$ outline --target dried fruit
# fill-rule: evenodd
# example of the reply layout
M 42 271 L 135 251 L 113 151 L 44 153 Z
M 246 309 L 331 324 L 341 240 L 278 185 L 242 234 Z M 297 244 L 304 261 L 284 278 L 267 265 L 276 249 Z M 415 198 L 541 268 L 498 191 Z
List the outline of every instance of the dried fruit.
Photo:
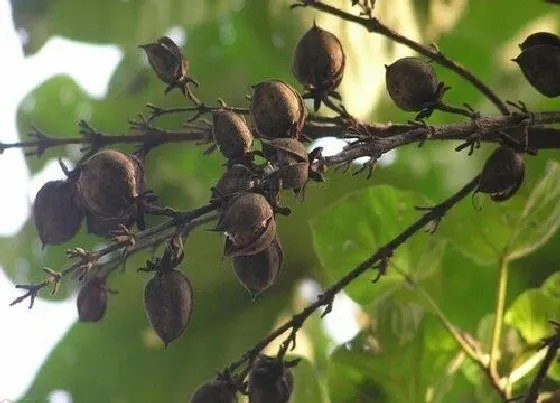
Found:
M 216 379 L 212 379 L 205 382 L 194 392 L 190 399 L 190 403 L 232 403 L 236 402 L 235 389 L 230 386 L 228 382 Z
M 212 111 L 213 125 L 212 131 L 214 140 L 220 151 L 226 158 L 231 159 L 242 156 L 251 151 L 253 141 L 253 137 L 244 117 L 230 110 L 224 108 Z
M 433 108 L 438 99 L 438 83 L 435 72 L 430 64 L 418 58 L 412 57 L 406 57 L 398 60 L 392 64 L 386 66 L 386 86 L 389 95 L 398 107 L 406 111 L 420 111 L 424 109 Z
M 44 245 L 57 245 L 69 240 L 76 234 L 79 229 L 84 216 L 83 209 L 77 199 L 75 183 L 66 181 L 52 181 L 44 184 L 37 194 L 33 206 L 33 217 L 35 226 L 41 240 Z
M 259 83 L 254 86 L 250 106 L 250 113 L 257 132 L 260 137 L 271 139 L 285 137 L 297 138 L 300 134 L 304 124 L 307 113 L 302 97 L 295 89 L 288 84 L 280 80 L 270 79 Z
M 105 278 L 93 277 L 80 289 L 77 299 L 77 304 L 79 320 L 83 322 L 96 322 L 102 319 L 106 311 L 107 305 L 108 293 Z
M 239 192 L 247 191 L 253 186 L 254 182 L 252 178 L 252 174 L 249 168 L 240 164 L 234 164 L 224 173 L 217 183 L 212 189 L 212 199 L 218 199 L 222 197 L 226 197 Z
M 273 165 L 279 167 L 296 163 L 308 161 L 308 154 L 304 145 L 296 139 L 288 138 L 281 138 L 270 140 L 262 139 L 262 151 L 265 158 Z
M 248 394 L 250 403 L 285 403 L 289 401 L 293 388 L 294 380 L 292 370 L 288 368 L 291 364 L 280 361 L 274 357 L 270 357 L 262 354 L 255 359 L 248 376 Z
M 340 41 L 334 34 L 321 28 L 314 24 L 312 28 L 305 33 L 296 46 L 293 56 L 292 69 L 295 78 L 307 89 L 314 95 L 315 101 L 315 111 L 320 107 L 320 99 L 338 87 L 342 81 L 345 64 L 345 55 Z
M 143 181 L 143 171 L 139 161 L 134 157 L 115 150 L 108 150 L 99 152 L 90 157 L 80 168 L 77 184 L 81 202 L 88 211 L 99 218 L 109 220 L 116 219 L 127 221 L 131 216 L 135 217 L 137 213 L 137 200 L 142 191 Z
M 309 178 L 309 165 L 305 162 L 300 163 L 296 163 L 282 167 L 270 174 L 269 177 L 277 182 L 280 189 L 285 190 L 292 189 L 297 192 L 303 189 Z
M 276 236 L 276 222 L 274 218 L 270 218 L 263 227 L 257 230 L 254 230 L 242 232 L 229 232 L 225 242 L 223 254 L 225 257 L 244 256 L 253 255 L 260 252 L 268 247 L 272 243 Z
M 560 37 L 554 34 L 546 32 L 538 32 L 528 36 L 519 46 L 522 51 L 527 49 L 532 46 L 539 45 L 552 45 L 560 48 Z
M 189 61 L 183 55 L 179 47 L 167 36 L 162 36 L 154 43 L 139 45 L 146 53 L 149 62 L 159 79 L 169 85 L 165 91 L 165 95 L 174 88 L 179 88 L 185 96 L 189 82 L 195 82 L 188 76 L 189 70 Z
M 164 271 L 157 271 L 153 278 L 146 284 L 144 298 L 145 309 L 150 324 L 158 336 L 166 346 L 182 334 L 189 321 L 193 304 L 193 291 L 190 282 L 183 274 L 176 270 L 168 270 Z
M 120 229 L 122 225 L 128 228 L 132 226 L 136 222 L 136 217 L 132 215 L 126 217 L 118 218 L 109 218 L 109 219 L 97 216 L 89 212 L 86 212 L 86 223 L 87 229 L 89 234 L 93 234 L 102 237 L 107 238 L 111 238 L 114 236 L 114 232 Z
M 239 281 L 247 290 L 250 294 L 252 298 L 254 298 L 275 283 L 283 264 L 283 251 L 278 239 L 276 237 L 267 248 L 253 255 L 241 256 L 237 256 L 233 257 L 232 262 L 234 271 Z
M 530 46 L 523 50 L 515 60 L 528 82 L 538 91 L 542 94 L 551 98 L 560 96 L 560 46 L 549 44 L 539 44 L 531 45 L 534 41 L 529 41 Z
M 273 217 L 273 211 L 271 206 L 263 195 L 259 193 L 250 192 L 246 192 L 232 198 L 228 204 L 226 209 L 219 219 L 216 230 L 234 233 L 250 233 L 254 234 L 259 233 L 262 228 L 265 228 L 269 219 Z
M 479 192 L 490 194 L 493 201 L 505 201 L 512 197 L 518 190 L 524 180 L 525 172 L 525 164 L 521 155 L 511 148 L 507 146 L 500 146 L 489 156 L 483 168 L 480 181 L 476 191 Z

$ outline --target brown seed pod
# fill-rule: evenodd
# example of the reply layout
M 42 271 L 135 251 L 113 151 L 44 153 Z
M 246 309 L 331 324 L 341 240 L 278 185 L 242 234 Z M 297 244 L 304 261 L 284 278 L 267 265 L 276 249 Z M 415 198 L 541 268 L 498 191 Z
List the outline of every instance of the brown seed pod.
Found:
M 391 98 L 399 108 L 408 111 L 420 111 L 434 106 L 438 98 L 438 83 L 436 75 L 431 65 L 421 59 L 413 57 L 406 57 L 398 60 L 390 65 L 386 66 L 386 85 L 388 93 Z
M 180 88 L 184 95 L 186 92 L 186 87 L 191 78 L 188 77 L 189 69 L 189 61 L 183 55 L 179 47 L 167 36 L 162 36 L 154 43 L 139 45 L 140 48 L 144 50 L 148 58 L 148 61 L 159 79 L 169 85 L 165 91 L 165 95 L 174 88 Z
M 248 395 L 250 403 L 288 403 L 293 390 L 294 382 L 293 374 L 290 368 L 287 367 L 284 362 L 277 360 L 276 357 L 272 357 L 261 354 L 256 358 L 251 367 L 248 377 Z
M 100 217 L 86 211 L 86 223 L 87 229 L 89 234 L 93 234 L 105 238 L 111 238 L 114 236 L 114 232 L 120 229 L 122 225 L 128 228 L 132 227 L 136 221 L 136 218 L 133 214 L 127 217 L 115 218 L 111 218 L 109 219 Z
M 84 212 L 82 207 L 77 199 L 75 183 L 66 181 L 52 181 L 44 184 L 37 194 L 33 206 L 33 217 L 35 226 L 41 240 L 44 245 L 55 245 L 60 244 L 69 240 L 76 234 L 79 229 L 84 216 Z
M 229 232 L 225 242 L 223 254 L 226 257 L 245 256 L 257 254 L 268 247 L 272 243 L 276 236 L 276 222 L 274 218 L 270 218 L 267 222 L 264 227 L 256 231 L 252 230 L 241 232 Z
M 522 51 L 515 61 L 518 65 L 528 82 L 538 91 L 547 97 L 551 98 L 560 96 L 560 47 L 555 45 L 545 44 L 541 45 L 533 45 Z
M 205 382 L 194 392 L 190 399 L 190 403 L 234 403 L 237 401 L 235 395 L 235 389 L 230 386 L 226 381 L 216 379 L 212 379 Z
M 254 255 L 245 255 L 234 256 L 232 259 L 233 268 L 236 276 L 241 284 L 247 289 L 252 299 L 275 283 L 283 264 L 283 253 L 282 248 L 277 237 L 275 237 L 268 247 Z
M 300 94 L 292 87 L 288 84 L 280 80 L 270 79 L 259 83 L 254 86 L 250 106 L 250 112 L 252 120 L 258 134 L 262 138 L 266 138 L 271 139 L 285 137 L 299 137 L 304 124 L 307 113 L 304 102 Z
M 480 192 L 490 194 L 493 201 L 505 201 L 512 197 L 517 191 L 523 182 L 525 174 L 525 164 L 521 155 L 511 148 L 507 146 L 500 146 L 489 156 L 483 168 L 480 181 L 478 186 L 476 192 Z
M 219 219 L 216 229 L 220 231 L 235 233 L 259 233 L 267 224 L 269 219 L 273 217 L 273 211 L 271 206 L 267 200 L 262 194 L 251 192 L 246 192 L 233 197 Z
M 244 117 L 230 110 L 222 108 L 217 110 L 212 111 L 213 125 L 212 130 L 214 141 L 220 151 L 226 158 L 230 159 L 242 156 L 250 152 L 252 148 L 253 137 Z
M 249 168 L 240 164 L 234 164 L 224 173 L 217 183 L 212 189 L 212 199 L 218 199 L 222 197 L 226 197 L 237 193 L 249 190 L 254 184 L 253 176 Z
M 80 289 L 77 299 L 77 304 L 79 320 L 83 322 L 96 322 L 101 320 L 105 314 L 107 306 L 108 294 L 105 278 L 93 277 Z
M 261 139 L 262 145 L 262 152 L 265 158 L 273 165 L 278 167 L 288 165 L 297 162 L 308 162 L 308 154 L 304 145 L 296 139 L 288 138 L 280 138 L 271 140 Z
M 338 38 L 332 33 L 321 28 L 314 24 L 313 27 L 306 32 L 297 44 L 293 54 L 292 69 L 295 78 L 307 88 L 315 89 L 320 92 L 327 92 L 336 89 L 341 83 L 343 76 L 345 64 L 345 56 L 342 45 Z
M 309 167 L 308 163 L 303 162 L 301 163 L 296 163 L 279 168 L 278 170 L 269 175 L 274 180 L 278 181 L 279 187 L 283 190 L 293 189 L 296 191 L 300 191 L 308 181 L 309 177 Z
M 193 290 L 189 281 L 183 274 L 176 270 L 169 270 L 165 271 L 157 271 L 153 278 L 146 284 L 144 298 L 145 309 L 150 324 L 158 336 L 166 346 L 182 334 L 189 321 L 193 304 Z
M 560 37 L 554 34 L 546 32 L 538 32 L 528 36 L 519 46 L 522 51 L 526 50 L 530 47 L 537 45 L 550 45 L 560 47 Z
M 116 219 L 125 220 L 131 216 L 136 216 L 137 210 L 137 198 L 142 191 L 143 181 L 143 170 L 139 161 L 133 156 L 114 150 L 105 150 L 97 153 L 90 157 L 80 168 L 77 183 L 80 198 L 83 205 L 90 213 L 102 219 Z

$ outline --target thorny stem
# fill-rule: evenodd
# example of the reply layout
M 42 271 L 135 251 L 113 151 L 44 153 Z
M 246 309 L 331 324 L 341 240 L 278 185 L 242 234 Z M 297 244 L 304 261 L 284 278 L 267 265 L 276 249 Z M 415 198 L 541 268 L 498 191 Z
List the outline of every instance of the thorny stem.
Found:
M 177 213 L 177 216 L 159 225 L 134 234 L 134 241 L 140 241 L 144 239 L 150 238 L 175 226 L 183 225 L 184 226 L 192 222 L 196 219 L 219 208 L 217 202 L 212 202 L 197 209 L 186 212 Z M 56 275 L 55 284 L 63 278 L 76 271 L 82 269 L 88 272 L 97 265 L 98 259 L 111 253 L 129 246 L 130 240 L 124 239 L 121 241 L 116 241 L 106 247 L 91 252 L 83 251 L 82 257 Z M 15 287 L 27 290 L 25 294 L 15 299 L 9 304 L 12 306 L 22 302 L 29 297 L 31 301 L 29 308 L 32 308 L 34 300 L 40 290 L 53 283 L 51 274 L 44 280 L 37 284 L 23 285 L 18 285 Z M 123 260 L 127 257 L 120 256 Z M 206 221 L 199 221 L 203 223 Z
M 379 261 L 386 260 L 392 255 L 393 251 L 409 239 L 418 231 L 432 221 L 439 220 L 454 206 L 474 190 L 478 184 L 480 176 L 476 176 L 459 191 L 443 202 L 435 206 L 420 218 L 408 227 L 396 237 L 380 248 L 372 255 L 339 280 L 322 294 L 318 298 L 314 303 L 310 304 L 297 314 L 293 315 L 291 319 L 277 328 L 263 339 L 257 343 L 237 360 L 231 363 L 223 372 L 232 373 L 245 363 L 255 358 L 264 348 L 278 337 L 288 330 L 301 327 L 305 321 L 310 316 L 321 307 L 327 307 L 332 303 L 334 296 L 346 287 L 351 282 L 372 268 L 373 265 Z M 383 273 L 379 271 L 377 278 Z
M 220 109 L 224 108 L 232 111 L 238 114 L 245 115 L 249 114 L 249 108 L 231 107 L 226 105 L 216 106 L 214 107 L 201 103 L 196 106 L 192 107 L 175 107 L 169 108 L 159 107 L 149 103 L 146 106 L 151 110 L 151 114 L 148 120 L 150 121 L 158 117 L 170 114 L 182 112 L 196 112 L 193 118 L 189 119 L 189 121 L 193 121 L 204 114 Z
M 546 374 L 550 366 L 556 357 L 557 353 L 560 349 L 560 324 L 555 323 L 555 331 L 556 333 L 548 338 L 547 343 L 548 348 L 544 359 L 535 376 L 524 399 L 524 403 L 536 403 L 538 398 L 540 387 L 546 376 Z
M 497 296 L 497 302 L 495 315 L 495 319 L 489 361 L 489 365 L 492 376 L 499 379 L 498 365 L 500 350 L 501 333 L 502 329 L 506 295 L 507 289 L 509 260 L 508 259 L 507 251 L 505 251 L 500 258 L 499 265 L 499 280 Z
M 409 276 L 397 267 L 393 266 L 394 269 L 404 278 L 406 282 L 420 294 L 428 303 L 442 324 L 451 335 L 462 350 L 482 371 L 488 379 L 492 387 L 499 395 L 502 401 L 506 401 L 508 397 L 507 394 L 500 385 L 499 377 L 494 375 L 482 359 L 481 352 L 477 350 L 475 346 L 465 340 L 465 338 L 447 318 L 437 303 L 421 285 L 416 282 L 413 277 Z
M 504 115 L 508 115 L 510 112 L 506 104 L 498 97 L 496 93 L 492 90 L 471 72 L 459 64 L 445 56 L 442 52 L 436 49 L 425 46 L 406 37 L 396 32 L 379 21 L 376 17 L 360 16 L 348 13 L 340 9 L 316 0 L 304 0 L 296 3 L 291 7 L 310 7 L 320 11 L 340 18 L 346 21 L 356 23 L 364 27 L 370 32 L 381 34 L 398 43 L 405 45 L 419 53 L 428 57 L 446 68 L 455 72 L 461 77 L 469 82 L 490 100 L 499 110 Z

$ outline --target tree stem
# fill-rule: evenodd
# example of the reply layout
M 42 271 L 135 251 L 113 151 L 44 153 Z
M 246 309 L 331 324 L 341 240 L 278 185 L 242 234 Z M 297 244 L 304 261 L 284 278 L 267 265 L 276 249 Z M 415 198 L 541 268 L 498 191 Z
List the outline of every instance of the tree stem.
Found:
M 504 251 L 500 259 L 499 275 L 499 279 L 495 320 L 489 362 L 490 370 L 493 376 L 499 379 L 499 375 L 497 366 L 499 362 L 501 333 L 503 322 L 504 311 L 507 288 L 508 272 L 509 263 L 507 251 Z

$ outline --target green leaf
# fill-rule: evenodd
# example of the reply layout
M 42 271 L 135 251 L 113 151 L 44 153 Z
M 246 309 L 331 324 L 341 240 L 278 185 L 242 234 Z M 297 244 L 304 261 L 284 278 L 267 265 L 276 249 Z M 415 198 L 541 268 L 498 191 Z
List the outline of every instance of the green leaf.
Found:
M 539 289 L 531 289 L 519 295 L 509 308 L 505 315 L 505 321 L 510 324 L 518 328 L 524 338 L 530 343 L 537 343 L 543 338 L 551 334 L 553 329 L 552 325 L 548 322 L 551 320 L 558 320 L 560 312 L 560 299 L 552 297 L 544 293 Z
M 329 279 L 334 281 L 345 275 L 350 268 L 354 267 L 386 243 L 395 237 L 420 216 L 414 207 L 418 205 L 426 205 L 425 200 L 413 193 L 400 191 L 385 185 L 371 187 L 349 195 L 320 213 L 311 223 L 313 233 L 315 248 Z M 356 280 L 346 288 L 346 292 L 357 302 L 365 305 L 391 290 L 403 284 L 404 280 L 400 272 L 421 279 L 428 277 L 438 269 L 444 249 L 444 243 L 437 235 L 433 236 L 426 233 L 419 233 L 398 248 L 391 259 L 387 274 L 377 283 L 373 285 L 365 279 Z
M 560 272 L 556 272 L 546 279 L 541 288 L 546 295 L 560 299 Z
M 525 206 L 525 208 L 519 219 L 514 232 L 510 241 L 509 254 L 509 258 L 516 259 L 528 255 L 548 241 L 557 230 L 560 225 L 560 164 L 551 161 L 547 166 L 545 175 L 533 189 Z

